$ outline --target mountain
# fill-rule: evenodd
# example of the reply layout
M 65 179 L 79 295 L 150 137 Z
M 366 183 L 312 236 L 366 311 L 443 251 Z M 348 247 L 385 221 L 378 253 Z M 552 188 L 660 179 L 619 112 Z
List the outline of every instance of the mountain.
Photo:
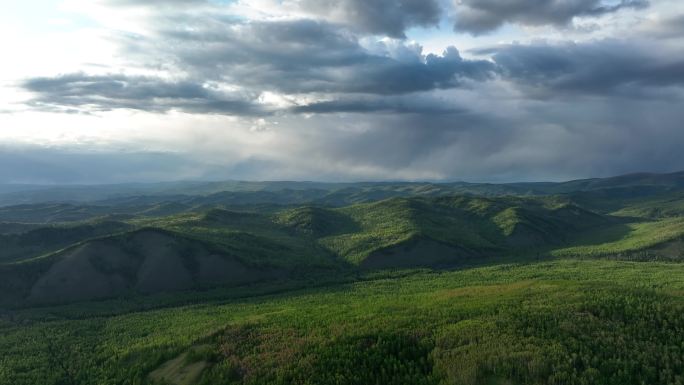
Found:
M 117 235 L 108 236 L 77 243 L 65 249 L 43 257 L 16 263 L 0 265 L 0 303 L 49 304 L 117 297 L 134 294 L 148 294 L 205 288 L 216 286 L 237 286 L 261 281 L 283 279 L 292 274 L 301 274 L 305 271 L 295 271 L 299 266 L 296 261 L 273 263 L 268 254 L 282 249 L 282 245 L 276 242 L 258 238 L 234 239 L 228 244 L 198 240 L 185 235 L 157 228 L 145 228 Z M 283 253 L 277 257 L 286 259 L 289 254 Z
M 555 193 L 564 192 L 566 193 L 580 191 L 588 191 L 606 189 L 628 188 L 637 187 L 672 189 L 680 189 L 684 188 L 684 171 L 671 173 L 662 174 L 654 173 L 636 173 L 606 178 L 597 178 L 571 181 L 557 184 L 553 186 L 547 191 Z
M 321 184 L 229 182 L 234 191 L 209 191 L 207 185 L 178 185 L 165 193 L 114 196 L 90 202 L 32 203 L 0 207 L 0 353 L 0 384 L 287 384 L 296 383 L 413 384 L 678 383 L 684 370 L 681 357 L 684 299 L 684 190 L 678 186 L 681 175 L 634 175 L 600 180 L 513 185 L 405 183 Z
M 21 185 L 0 185 L 0 206 L 45 203 L 93 204 L 109 206 L 116 205 L 126 206 L 156 204 L 170 201 L 193 205 L 207 204 L 219 202 L 225 205 L 258 204 L 275 204 L 288 205 L 308 203 L 341 206 L 357 203 L 382 200 L 393 197 L 430 196 L 444 196 L 458 194 L 466 194 L 492 196 L 513 195 L 523 196 L 565 194 L 606 190 L 641 196 L 658 194 L 684 188 L 684 171 L 666 174 L 641 173 L 605 178 L 595 178 L 555 183 L 551 182 L 511 183 L 474 183 L 458 182 L 442 183 L 420 182 L 368 182 L 346 183 L 296 182 L 282 181 L 266 182 L 231 181 L 221 182 L 178 182 L 139 184 L 43 186 Z
M 113 191 L 118 193 L 129 188 L 168 192 L 162 195 L 119 196 L 90 203 L 42 203 L 0 207 L 0 280 L 5 282 L 2 291 L 4 300 L 15 304 L 82 300 L 182 290 L 192 290 L 212 285 L 232 287 L 259 281 L 302 279 L 328 274 L 354 274 L 374 270 L 416 268 L 449 268 L 519 258 L 530 258 L 620 255 L 624 257 L 678 259 L 684 233 L 684 173 L 666 174 L 641 174 L 558 183 L 483 184 L 379 183 L 333 184 L 307 182 L 230 182 L 118 186 Z M 233 276 L 218 265 L 216 280 L 207 280 L 203 272 L 209 256 L 219 258 L 241 273 Z M 166 285 L 150 286 L 141 278 L 148 260 L 158 264 L 157 272 Z M 215 188 L 234 189 L 201 195 L 188 195 L 178 192 L 205 192 Z M 78 287 L 91 287 L 79 293 Z
M 0 234 L 0 263 L 32 258 L 55 251 L 73 244 L 89 239 L 122 232 L 132 229 L 134 226 L 126 223 L 114 221 L 101 221 L 97 222 L 61 226 L 27 227 L 23 232 L 15 229 L 14 233 L 6 234 Z
M 426 199 L 422 198 L 395 198 L 379 202 L 356 205 L 336 210 L 358 226 L 358 231 L 339 232 L 322 238 L 319 241 L 350 262 L 364 266 L 383 267 L 396 267 L 393 258 L 404 260 L 400 265 L 427 266 L 458 263 L 465 258 L 493 256 L 525 249 L 540 249 L 565 242 L 574 234 L 611 223 L 610 219 L 558 199 L 504 197 L 496 198 L 458 196 Z M 437 258 L 433 260 L 404 257 L 403 252 L 409 252 L 417 256 L 421 255 Z
M 516 257 L 594 254 L 608 255 L 614 252 L 648 250 L 678 239 L 684 234 L 681 217 L 657 221 L 596 213 L 579 206 L 566 197 L 484 197 L 459 195 L 433 198 L 396 198 L 341 207 L 306 206 L 279 209 L 274 212 L 233 211 L 220 208 L 155 217 L 136 217 L 128 222 L 105 221 L 70 225 L 53 225 L 2 236 L 4 265 L 0 261 L 0 279 L 5 302 L 22 303 L 69 302 L 79 300 L 195 289 L 210 286 L 238 286 L 247 283 L 359 271 L 405 268 L 450 268 Z M 160 281 L 147 282 L 154 277 Z

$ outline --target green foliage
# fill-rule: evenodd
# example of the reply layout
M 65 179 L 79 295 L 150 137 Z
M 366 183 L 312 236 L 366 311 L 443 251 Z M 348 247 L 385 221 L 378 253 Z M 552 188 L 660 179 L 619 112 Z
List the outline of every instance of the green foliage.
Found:
M 515 248 L 527 250 L 535 248 L 539 250 L 550 246 L 562 244 L 571 234 L 611 223 L 609 219 L 577 207 L 560 198 L 522 198 L 508 197 L 490 198 L 459 196 L 428 199 L 392 199 L 374 203 L 355 205 L 337 210 L 358 224 L 360 230 L 321 238 L 320 242 L 334 252 L 352 262 L 358 264 L 374 252 L 409 242 L 413 239 L 423 237 L 469 250 L 476 254 L 496 254 L 516 252 Z
M 624 253 L 630 253 L 654 247 L 660 244 L 680 238 L 684 235 L 684 218 L 671 218 L 658 221 L 618 224 L 594 230 L 588 233 L 581 234 L 573 240 L 573 246 L 552 251 L 552 255 L 559 256 L 586 256 L 593 257 L 614 255 Z
M 627 217 L 634 217 L 654 219 L 680 217 L 684 215 L 684 198 L 680 192 L 662 197 L 657 197 L 653 199 L 645 199 L 634 202 L 614 212 L 613 215 Z
M 111 198 L 106 205 L 81 206 L 62 204 L 26 205 L 0 209 L 1 220 L 44 223 L 12 223 L 0 228 L 0 303 L 8 309 L 0 309 L 0 385 L 153 385 L 172 383 L 209 385 L 372 384 L 480 385 L 493 384 L 684 384 L 684 264 L 656 262 L 662 256 L 674 261 L 682 260 L 684 225 L 681 194 L 670 191 L 680 185 L 681 175 L 658 176 L 642 174 L 618 178 L 551 184 L 486 185 L 411 183 L 326 184 L 268 183 L 180 184 L 177 191 L 212 194 L 197 196 Z M 174 257 L 194 281 L 202 271 L 215 272 L 207 260 L 219 255 L 240 276 L 222 286 L 192 286 L 198 290 L 142 296 L 120 291 L 121 298 L 38 308 L 25 306 L 35 282 L 48 274 L 57 262 L 77 259 L 70 251 L 82 250 L 94 271 L 135 285 L 141 265 L 150 258 L 169 267 Z M 366 271 L 363 263 L 380 254 L 394 258 L 388 267 L 401 266 L 392 250 L 405 250 L 427 244 L 435 246 L 406 254 L 430 267 L 428 252 L 458 251 L 480 263 L 459 271 L 406 270 Z M 127 223 L 107 221 L 51 226 L 43 224 L 97 217 L 126 218 Z M 569 193 L 563 196 L 500 196 L 507 194 Z M 479 192 L 490 196 L 453 195 L 457 192 Z M 543 260 L 543 256 L 584 258 Z M 239 280 L 253 274 L 259 281 Z M 112 253 L 85 251 L 115 249 Z M 125 263 L 111 256 L 125 255 Z
M 506 258 L 512 256 L 525 257 L 545 255 L 558 256 L 625 256 L 633 259 L 638 252 L 641 259 L 656 258 L 679 259 L 674 248 L 661 253 L 660 246 L 684 235 L 684 223 L 680 217 L 649 221 L 633 221 L 597 214 L 579 207 L 564 197 L 487 197 L 454 196 L 429 198 L 397 198 L 339 208 L 327 208 L 308 206 L 269 213 L 238 211 L 214 208 L 203 212 L 178 214 L 161 217 L 140 217 L 128 224 L 117 222 L 102 222 L 65 227 L 45 227 L 18 234 L 0 236 L 5 242 L 4 254 L 14 255 L 18 252 L 28 257 L 65 247 L 67 251 L 28 260 L 23 265 L 9 264 L 0 269 L 1 286 L 0 303 L 15 305 L 30 294 L 33 286 L 54 263 L 69 255 L 70 245 L 88 244 L 88 238 L 132 227 L 156 229 L 175 238 L 173 246 L 193 278 L 198 272 L 197 256 L 205 252 L 226 256 L 251 271 L 242 275 L 253 280 L 277 277 L 317 280 L 319 276 L 336 272 L 345 272 L 359 265 L 362 269 L 410 266 L 454 266 L 489 260 L 484 257 Z M 96 271 L 125 279 L 126 285 L 134 288 L 138 269 L 144 258 L 140 256 L 138 264 L 113 264 L 97 255 L 89 258 Z M 127 255 L 139 253 L 125 241 L 135 232 L 102 238 L 96 242 L 113 244 Z M 245 281 L 236 276 L 221 283 L 228 286 L 244 285 Z
M 336 210 L 318 207 L 307 206 L 280 212 L 275 217 L 275 222 L 302 234 L 314 237 L 323 237 L 343 233 L 358 231 L 358 225 L 354 222 L 352 218 Z
M 100 221 L 102 222 L 86 223 L 74 225 L 51 226 L 41 227 L 17 234 L 0 235 L 0 263 L 13 262 L 28 259 L 55 251 L 75 243 L 98 237 L 122 232 L 131 229 L 130 225 L 121 222 L 111 221 Z
M 684 288 L 684 267 L 680 264 L 623 262 L 603 260 L 561 260 L 536 264 L 503 265 L 451 272 L 418 272 L 406 275 L 378 277 L 368 281 L 277 295 L 150 310 L 106 316 L 88 313 L 88 308 L 69 307 L 60 311 L 18 310 L 0 324 L 0 384 L 151 384 L 151 372 L 186 352 L 184 364 L 207 362 L 198 384 L 479 384 L 502 383 L 551 384 L 678 384 L 684 377 L 684 301 L 680 294 Z

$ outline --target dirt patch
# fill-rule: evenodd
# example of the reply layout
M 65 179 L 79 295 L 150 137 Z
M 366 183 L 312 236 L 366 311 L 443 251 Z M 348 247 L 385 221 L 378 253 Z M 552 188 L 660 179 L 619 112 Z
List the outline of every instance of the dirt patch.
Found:
M 428 238 L 415 239 L 399 245 L 373 253 L 364 260 L 360 266 L 367 269 L 400 268 L 423 267 L 451 267 L 464 263 L 468 259 L 476 256 L 474 253 L 462 248 L 438 242 Z
M 201 361 L 190 363 L 187 362 L 188 353 L 186 352 L 173 359 L 166 362 L 149 374 L 150 379 L 154 381 L 176 385 L 192 385 L 198 380 L 203 370 L 207 367 L 207 363 L 205 361 Z

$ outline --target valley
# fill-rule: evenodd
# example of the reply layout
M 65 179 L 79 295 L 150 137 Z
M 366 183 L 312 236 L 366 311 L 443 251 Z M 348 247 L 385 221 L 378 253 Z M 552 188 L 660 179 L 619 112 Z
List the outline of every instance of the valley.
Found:
M 607 384 L 682 383 L 684 319 L 681 315 L 684 308 L 684 228 L 682 174 L 609 180 L 528 186 L 491 186 L 477 193 L 455 190 L 449 185 L 396 184 L 327 186 L 324 194 L 290 182 L 286 191 L 270 190 L 268 196 L 237 201 L 232 193 L 133 196 L 83 202 L 53 201 L 0 207 L 0 352 L 0 384 L 9 384 L 422 384 L 603 383 Z

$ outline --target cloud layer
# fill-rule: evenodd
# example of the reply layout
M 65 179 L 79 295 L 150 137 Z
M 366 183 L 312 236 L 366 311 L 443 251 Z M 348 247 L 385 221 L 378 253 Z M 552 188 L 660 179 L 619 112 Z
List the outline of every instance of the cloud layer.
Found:
M 514 23 L 533 26 L 546 25 L 564 26 L 568 24 L 576 17 L 595 17 L 617 12 L 623 9 L 643 9 L 649 6 L 648 0 L 620 0 L 616 2 L 610 2 L 602 0 L 509 0 L 505 1 L 493 0 L 456 0 L 456 19 L 455 30 L 479 34 L 490 32 L 500 27 L 506 23 Z
M 330 180 L 383 179 L 464 179 L 473 180 L 560 179 L 644 170 L 669 171 L 684 167 L 680 151 L 684 138 L 680 122 L 684 120 L 684 42 L 681 25 L 684 7 L 669 0 L 566 0 L 356 1 L 270 0 L 145 2 L 137 0 L 99 0 L 95 9 L 103 39 L 114 47 L 112 62 L 87 63 L 62 73 L 30 74 L 14 82 L 25 97 L 18 110 L 0 114 L 0 122 L 16 131 L 37 130 L 37 137 L 0 134 L 0 154 L 11 154 L 0 168 L 0 180 L 42 180 L 55 174 L 55 180 L 88 182 L 97 167 L 107 169 L 113 180 L 140 179 L 321 179 Z M 61 170 L 41 172 L 37 160 L 58 159 Z M 51 119 L 28 119 L 32 116 L 67 116 L 58 128 Z M 97 122 L 110 128 L 98 135 Z M 40 120 L 47 126 L 41 130 L 34 128 Z M 45 146 L 47 136 L 58 145 Z
M 651 42 L 618 40 L 611 39 L 580 44 L 573 43 L 514 45 L 499 47 L 490 51 L 501 72 L 502 76 L 526 88 L 544 91 L 546 96 L 560 96 L 567 93 L 588 94 L 598 94 L 612 96 L 644 96 L 651 97 L 656 93 L 684 85 L 684 54 L 679 50 L 672 50 L 664 46 L 655 45 Z
M 62 108 L 66 110 L 75 109 L 83 109 L 87 112 L 96 112 L 123 109 L 141 110 L 151 112 L 167 112 L 173 109 L 194 113 L 216 113 L 232 115 L 268 115 L 267 109 L 255 102 L 253 95 L 226 92 L 186 80 L 172 81 L 152 77 L 116 75 L 103 75 L 91 76 L 81 73 L 76 73 L 48 78 L 32 78 L 23 83 L 24 88 L 39 95 L 30 102 L 35 107 L 49 110 Z
M 148 111 L 165 112 L 173 109 L 192 113 L 214 113 L 230 115 L 268 115 L 279 109 L 292 112 L 321 110 L 332 111 L 332 107 L 339 105 L 341 111 L 349 110 L 351 101 L 334 101 L 346 95 L 355 94 L 388 96 L 459 87 L 465 82 L 484 81 L 493 77 L 496 67 L 488 60 L 464 60 L 456 48 L 448 47 L 441 55 L 423 54 L 420 46 L 397 40 L 380 41 L 365 47 L 359 37 L 328 23 L 310 20 L 246 23 L 214 18 L 208 26 L 200 23 L 206 19 L 194 19 L 191 30 L 176 27 L 174 22 L 167 20 L 159 24 L 153 38 L 136 37 L 126 40 L 123 50 L 133 57 L 140 56 L 141 62 L 148 57 L 161 58 L 159 66 L 167 66 L 168 72 L 181 79 L 173 80 L 151 76 L 134 76 L 118 74 L 89 75 L 82 73 L 68 74 L 50 78 L 32 78 L 23 82 L 23 87 L 36 95 L 30 104 L 49 109 L 80 109 L 87 112 L 124 108 Z M 323 94 L 324 100 L 298 102 L 292 96 L 289 105 L 271 106 L 258 100 L 266 92 L 289 95 Z M 165 43 L 162 49 L 158 49 L 159 38 Z
M 410 27 L 419 26 L 434 26 L 439 24 L 442 12 L 439 2 L 435 0 L 376 0 L 372 1 L 364 0 L 300 0 L 296 2 L 299 9 L 307 13 L 349 26 L 354 29 L 373 34 L 384 34 L 388 36 L 397 38 L 404 37 L 404 31 Z

